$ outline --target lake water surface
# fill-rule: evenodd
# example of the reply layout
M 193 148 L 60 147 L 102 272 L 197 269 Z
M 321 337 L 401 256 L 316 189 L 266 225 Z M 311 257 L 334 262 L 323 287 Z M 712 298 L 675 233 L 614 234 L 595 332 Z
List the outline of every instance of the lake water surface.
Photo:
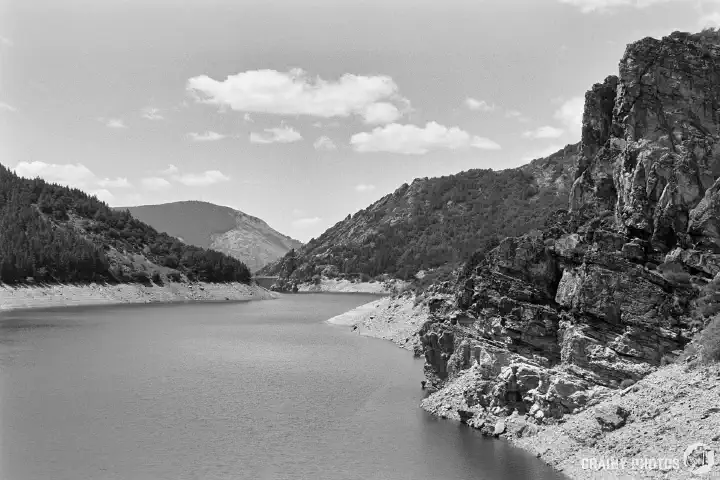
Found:
M 101 307 L 1 313 L 0 318 L 0 476 L 3 480 L 170 479 L 307 479 L 311 480 L 380 479 L 502 479 L 511 480 L 564 478 L 535 458 L 500 441 L 490 440 L 456 422 L 436 419 L 420 409 L 422 361 L 388 342 L 353 335 L 349 328 L 328 325 L 322 321 L 373 299 L 370 295 L 287 295 L 277 300 L 234 303 Z

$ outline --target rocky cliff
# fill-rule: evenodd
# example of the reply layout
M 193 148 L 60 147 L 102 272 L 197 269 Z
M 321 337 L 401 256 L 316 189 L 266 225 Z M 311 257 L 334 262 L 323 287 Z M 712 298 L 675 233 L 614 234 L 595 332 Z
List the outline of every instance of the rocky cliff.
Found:
M 435 413 L 456 418 L 496 434 L 505 432 L 506 425 L 488 419 L 518 411 L 532 423 L 550 422 L 599 401 L 621 385 L 648 375 L 663 363 L 674 360 L 706 320 L 696 310 L 698 295 L 720 271 L 720 39 L 714 32 L 693 35 L 677 32 L 660 40 L 649 38 L 628 45 L 618 72 L 586 93 L 580 154 L 567 210 L 555 213 L 543 228 L 519 237 L 508 238 L 465 270 L 456 291 L 450 284 L 436 286 L 434 297 L 428 301 L 433 317 L 419 331 L 429 385 L 440 390 L 425 400 L 424 406 Z

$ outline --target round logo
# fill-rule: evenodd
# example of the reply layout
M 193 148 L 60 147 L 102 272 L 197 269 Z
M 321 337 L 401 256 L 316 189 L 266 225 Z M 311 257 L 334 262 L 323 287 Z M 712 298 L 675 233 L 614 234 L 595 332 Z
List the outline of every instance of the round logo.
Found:
M 705 444 L 699 442 L 689 445 L 684 453 L 683 458 L 685 466 L 694 474 L 702 474 L 709 473 L 715 463 L 714 458 L 714 451 L 708 448 Z

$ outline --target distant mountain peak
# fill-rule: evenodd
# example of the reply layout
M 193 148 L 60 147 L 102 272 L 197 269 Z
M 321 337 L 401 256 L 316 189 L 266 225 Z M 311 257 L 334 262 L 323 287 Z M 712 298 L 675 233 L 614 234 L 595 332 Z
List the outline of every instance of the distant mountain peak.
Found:
M 196 200 L 187 200 L 156 205 L 147 205 L 120 208 L 129 210 L 133 215 L 158 230 L 182 239 L 186 243 L 223 252 L 244 262 L 253 272 L 272 262 L 280 258 L 291 249 L 301 247 L 302 243 L 273 229 L 263 220 L 233 208 Z

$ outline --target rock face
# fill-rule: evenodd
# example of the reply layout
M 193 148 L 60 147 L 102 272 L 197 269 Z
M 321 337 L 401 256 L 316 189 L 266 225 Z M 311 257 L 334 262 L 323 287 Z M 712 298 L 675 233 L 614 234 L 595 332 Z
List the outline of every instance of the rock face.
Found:
M 453 408 L 461 409 L 470 424 L 485 415 L 526 411 L 537 423 L 571 413 L 610 393 L 625 379 L 637 380 L 654 371 L 664 357 L 675 357 L 694 334 L 693 312 L 699 289 L 720 272 L 720 40 L 717 34 L 686 34 L 677 32 L 660 40 L 647 38 L 628 46 L 617 75 L 609 77 L 586 93 L 580 158 L 570 194 L 569 210 L 557 212 L 542 230 L 506 240 L 467 269 L 454 296 L 437 293 L 444 305 L 420 331 L 426 362 L 426 376 L 432 385 L 443 388 L 424 402 L 431 411 L 451 389 L 456 397 Z M 597 418 L 604 428 L 621 428 L 624 421 L 621 411 L 606 411 Z M 451 321 L 460 317 L 472 319 L 464 322 Z

